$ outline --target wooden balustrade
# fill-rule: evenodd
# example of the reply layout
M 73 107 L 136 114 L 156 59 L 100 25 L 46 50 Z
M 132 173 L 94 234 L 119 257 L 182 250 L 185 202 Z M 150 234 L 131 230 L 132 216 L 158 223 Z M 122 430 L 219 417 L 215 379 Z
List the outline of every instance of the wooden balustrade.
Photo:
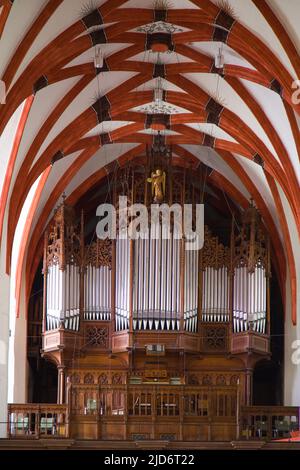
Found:
M 238 426 L 237 419 L 237 400 L 238 388 L 234 386 L 219 386 L 151 385 L 106 385 L 102 386 L 94 385 L 74 384 L 69 392 L 71 420 L 72 426 L 71 437 L 82 438 L 87 435 L 91 438 L 112 439 L 133 439 L 135 435 L 145 439 L 159 439 L 171 433 L 174 440 L 228 440 L 236 438 Z
M 108 416 L 121 415 L 125 415 L 125 411 L 128 411 L 128 416 L 180 416 L 199 416 L 232 417 L 236 416 L 236 409 L 237 387 L 233 386 L 206 386 L 152 385 L 141 386 L 131 385 L 117 385 L 109 386 L 87 385 L 81 384 L 72 386 L 71 397 L 71 414 L 75 415 L 80 414 L 95 414 Z
M 268 441 L 274 439 L 288 438 L 292 436 L 292 433 L 299 429 L 299 407 L 269 406 L 248 406 L 246 407 L 242 407 L 241 412 L 242 419 L 241 428 L 241 439 L 262 439 Z
M 66 438 L 114 440 L 161 439 L 193 441 L 227 441 L 239 439 L 246 440 L 260 440 L 269 441 L 273 439 L 289 438 L 292 432 L 299 430 L 298 407 L 249 407 L 243 406 L 238 410 L 238 386 L 180 386 L 152 385 L 142 386 L 122 385 L 102 386 L 77 384 L 69 390 L 69 405 L 16 404 L 8 406 L 8 438 Z
M 60 438 L 69 436 L 69 420 L 67 405 L 47 404 L 30 404 L 8 404 L 8 412 L 7 433 L 9 438 Z

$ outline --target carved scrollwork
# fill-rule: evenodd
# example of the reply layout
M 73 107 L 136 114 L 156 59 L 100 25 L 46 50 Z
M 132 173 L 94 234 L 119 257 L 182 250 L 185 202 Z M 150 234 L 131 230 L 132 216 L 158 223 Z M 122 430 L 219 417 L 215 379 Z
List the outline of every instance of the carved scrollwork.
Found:
M 160 434 L 160 439 L 162 440 L 171 441 L 176 440 L 176 434 L 172 434 L 169 433 L 165 434 Z
M 212 385 L 213 381 L 212 382 L 212 377 L 209 375 L 205 375 L 202 379 L 202 385 Z
M 86 345 L 87 347 L 98 348 L 107 348 L 108 346 L 108 328 L 106 327 L 98 327 L 94 326 L 92 327 L 88 327 L 86 330 Z
M 100 385 L 104 385 L 108 384 L 108 376 L 104 373 L 102 373 L 98 378 L 98 384 Z
M 75 224 L 75 217 L 74 210 L 63 202 L 57 209 L 55 213 L 53 222 L 50 228 L 47 239 L 46 262 L 47 266 L 59 264 L 60 269 L 64 270 L 67 263 L 68 264 L 74 264 L 80 267 L 81 261 L 81 243 L 80 227 Z
M 137 441 L 144 440 L 148 440 L 150 437 L 150 435 L 148 434 L 132 434 L 131 437 L 132 440 Z
M 217 375 L 216 381 L 216 385 L 226 385 L 226 377 L 223 375 L 219 375 L 218 377 Z
M 227 347 L 227 327 L 220 325 L 212 325 L 203 328 L 203 347 L 205 351 L 225 351 Z
M 257 210 L 254 206 L 250 206 L 245 212 L 243 218 L 243 222 L 239 234 L 235 237 L 234 246 L 234 258 L 233 263 L 234 267 L 247 267 L 249 272 L 253 272 L 256 267 L 262 267 L 266 270 L 266 274 L 270 274 L 269 247 L 269 240 L 264 230 L 260 216 Z
M 92 374 L 91 373 L 87 373 L 84 377 L 84 384 L 94 384 L 94 378 Z
M 204 233 L 204 245 L 202 251 L 202 269 L 209 267 L 214 267 L 216 270 L 224 266 L 229 268 L 230 264 L 230 249 L 219 242 L 218 237 L 214 237 L 211 233 L 207 226 L 205 226 Z
M 80 382 L 80 375 L 76 373 L 74 373 L 70 376 L 70 380 L 72 384 L 79 384 Z
M 115 384 L 122 384 L 122 376 L 119 374 L 114 374 L 112 378 L 112 383 Z
M 239 377 L 236 375 L 234 375 L 230 377 L 230 385 L 237 385 L 239 381 Z
M 86 248 L 85 262 L 87 266 L 89 264 L 97 268 L 103 266 L 108 266 L 111 270 L 112 256 L 112 241 L 108 239 L 103 240 L 98 239 Z
M 191 385 L 199 385 L 199 381 L 198 377 L 194 374 L 193 374 L 189 376 L 188 379 L 188 384 Z

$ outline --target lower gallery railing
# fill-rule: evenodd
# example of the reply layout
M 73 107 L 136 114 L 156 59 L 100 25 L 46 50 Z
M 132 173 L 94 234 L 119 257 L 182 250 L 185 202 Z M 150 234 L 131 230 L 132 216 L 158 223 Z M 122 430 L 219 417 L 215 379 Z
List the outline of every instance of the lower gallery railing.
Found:
M 143 440 L 151 439 L 197 441 L 227 441 L 239 439 L 254 439 L 269 440 L 290 437 L 291 433 L 299 428 L 298 407 L 240 407 L 237 387 L 200 387 L 147 385 L 142 387 L 118 385 L 103 387 L 87 385 L 77 385 L 68 390 L 68 405 L 40 404 L 14 404 L 8 406 L 8 438 L 67 438 L 113 440 Z
M 68 413 L 68 409 L 66 405 L 46 404 L 12 404 L 8 405 L 8 420 L 7 433 L 9 438 L 49 438 L 68 437 L 69 433 Z
M 293 437 L 293 434 L 300 429 L 299 420 L 299 407 L 269 406 L 251 406 L 249 407 L 242 407 L 241 412 L 241 438 L 246 439 L 260 439 L 269 441 L 270 440 L 283 439 Z

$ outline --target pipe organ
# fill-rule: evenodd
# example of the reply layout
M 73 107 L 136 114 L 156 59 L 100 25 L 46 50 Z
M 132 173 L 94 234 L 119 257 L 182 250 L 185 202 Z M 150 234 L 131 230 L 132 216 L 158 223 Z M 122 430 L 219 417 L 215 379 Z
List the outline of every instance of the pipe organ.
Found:
M 132 330 L 137 331 L 179 331 L 182 323 L 184 331 L 197 333 L 200 323 L 232 323 L 231 328 L 234 333 L 252 330 L 262 334 L 266 332 L 268 303 L 268 283 L 270 272 L 269 247 L 258 213 L 252 205 L 245 213 L 240 231 L 236 236 L 232 228 L 230 246 L 224 246 L 205 225 L 203 249 L 199 250 L 186 250 L 184 241 L 175 237 L 173 229 L 166 240 L 162 235 L 163 231 L 162 220 L 156 222 L 155 230 L 149 228 L 147 233 L 135 240 L 120 238 L 114 240 L 97 240 L 85 245 L 83 216 L 80 223 L 76 227 L 74 210 L 63 203 L 55 213 L 53 226 L 45 238 L 44 270 L 45 278 L 45 330 L 53 330 L 62 326 L 67 329 L 79 331 L 81 321 L 114 321 L 113 329 L 118 332 L 130 329 L 130 316 L 132 316 Z M 178 178 L 172 182 L 172 201 L 181 202 L 185 183 Z M 141 189 L 144 179 L 137 175 L 135 183 L 135 195 L 130 198 L 140 203 L 145 196 Z M 114 244 L 115 259 L 112 265 L 112 248 Z M 115 276 L 115 283 L 112 287 L 112 270 Z M 151 238 L 151 233 L 159 233 L 157 238 Z
M 204 244 L 201 250 L 186 250 L 184 240 L 177 239 L 171 229 L 169 239 L 162 238 L 162 220 L 158 222 L 155 232 L 160 236 L 151 239 L 151 229 L 142 237 L 133 240 L 121 238 L 114 240 L 98 240 L 84 244 L 84 229 L 83 216 L 79 225 L 75 225 L 75 214 L 73 209 L 63 203 L 55 213 L 53 226 L 45 238 L 44 270 L 45 278 L 45 307 L 44 330 L 53 330 L 62 327 L 76 331 L 80 330 L 80 321 L 114 321 L 112 326 L 115 331 L 126 331 L 130 329 L 130 316 L 133 331 L 180 331 L 182 325 L 182 330 L 197 334 L 201 323 L 231 323 L 232 332 L 237 333 L 251 330 L 262 334 L 266 333 L 268 310 L 268 287 L 270 272 L 269 250 L 267 237 L 264 233 L 258 213 L 252 205 L 245 213 L 240 231 L 236 236 L 232 228 L 230 246 L 224 246 L 206 225 L 204 233 Z M 115 259 L 113 265 L 112 258 L 113 245 L 115 250 Z M 114 270 L 115 282 L 112 287 L 112 274 Z
M 86 231 L 83 213 L 77 218 L 74 210 L 64 202 L 56 209 L 52 222 L 45 234 L 44 263 L 43 354 L 60 366 L 58 377 L 58 396 L 61 404 L 64 395 L 65 373 L 72 377 L 72 385 L 83 393 L 90 387 L 98 391 L 90 400 L 84 400 L 84 409 L 74 407 L 74 414 L 82 415 L 90 407 L 96 413 L 98 399 L 107 383 L 107 368 L 116 367 L 109 373 L 112 386 L 127 384 L 133 387 L 143 384 L 150 386 L 163 382 L 166 387 L 187 384 L 194 386 L 212 387 L 207 362 L 203 363 L 201 385 L 198 377 L 202 358 L 211 358 L 213 371 L 218 371 L 218 359 L 222 358 L 216 386 L 236 386 L 236 380 L 241 380 L 241 403 L 251 404 L 251 385 L 253 365 L 262 357 L 269 357 L 269 341 L 270 327 L 269 310 L 270 250 L 268 238 L 257 210 L 252 204 L 237 220 L 228 221 L 226 232 L 217 237 L 213 227 L 204 226 L 204 242 L 201 249 L 187 250 L 187 241 L 175 231 L 175 214 L 169 214 L 169 229 L 167 238 L 162 212 L 154 218 L 151 205 L 160 203 L 177 204 L 183 212 L 187 203 L 193 206 L 191 226 L 195 227 L 195 204 L 200 202 L 203 191 L 200 173 L 193 174 L 169 161 L 167 157 L 146 166 L 137 164 L 117 170 L 114 182 L 109 185 L 118 224 L 121 214 L 117 197 L 127 195 L 127 209 L 133 204 L 143 204 L 148 218 L 142 235 L 132 238 L 117 233 L 116 239 L 91 239 Z M 170 392 L 161 407 L 163 416 L 174 408 Z M 224 378 L 233 366 L 235 373 L 233 382 Z M 99 359 L 103 369 L 96 379 L 95 365 Z M 131 214 L 126 221 L 128 229 L 132 219 Z M 80 385 L 77 378 L 80 374 L 84 383 Z M 112 407 L 108 397 L 107 410 Z M 124 368 L 128 372 L 124 379 Z

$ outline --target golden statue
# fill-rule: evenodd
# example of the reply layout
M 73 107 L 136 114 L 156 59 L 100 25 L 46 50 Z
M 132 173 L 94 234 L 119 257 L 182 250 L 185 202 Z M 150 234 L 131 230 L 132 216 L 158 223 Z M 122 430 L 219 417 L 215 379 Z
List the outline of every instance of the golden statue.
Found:
M 161 170 L 162 169 L 158 169 L 153 173 L 151 174 L 151 178 L 147 178 L 147 181 L 152 184 L 152 192 L 153 200 L 155 203 L 159 203 L 163 202 L 165 194 L 166 177 L 166 173 Z

